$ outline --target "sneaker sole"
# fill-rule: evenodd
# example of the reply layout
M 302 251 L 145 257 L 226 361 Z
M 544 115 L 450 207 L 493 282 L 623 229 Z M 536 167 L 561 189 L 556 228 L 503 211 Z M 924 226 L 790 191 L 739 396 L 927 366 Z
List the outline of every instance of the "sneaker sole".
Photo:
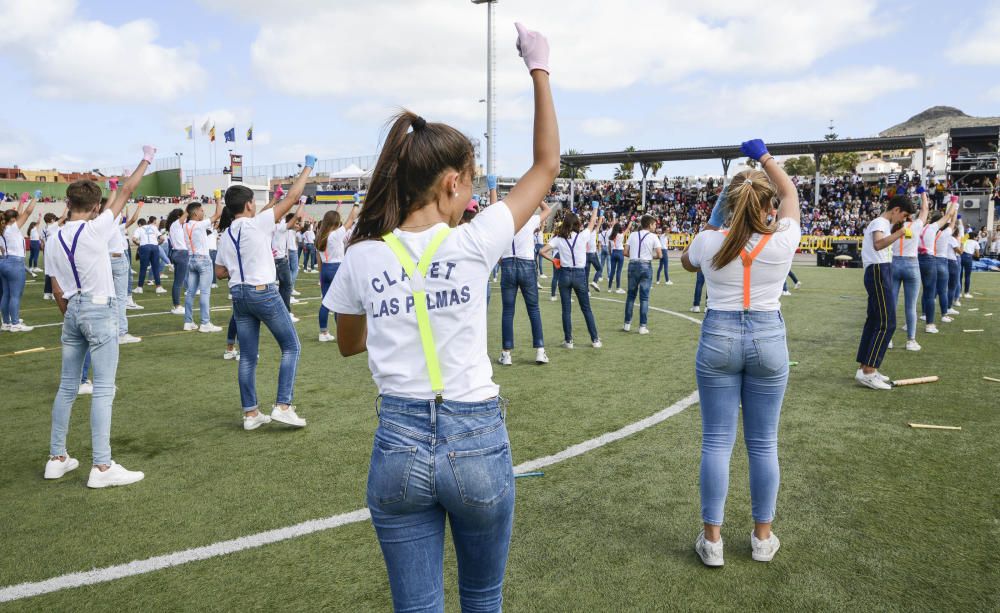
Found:
M 759 562 L 768 562 L 772 561 L 775 555 L 780 548 L 780 542 L 778 546 L 771 552 L 769 556 L 760 555 L 756 552 L 752 552 L 752 560 Z
M 53 480 L 58 479 L 64 476 L 68 473 L 78 468 L 80 463 L 74 459 L 74 463 L 72 464 L 61 473 L 57 475 L 44 474 L 44 479 Z
M 724 566 L 724 560 L 717 563 L 708 561 L 703 556 L 701 551 L 696 548 L 695 550 L 701 561 L 706 567 L 713 568 L 719 568 Z
M 276 421 L 293 427 L 300 428 L 304 427 L 308 424 L 304 423 L 297 423 L 284 419 L 280 416 L 271 415 L 271 420 Z
M 263 425 L 269 424 L 271 421 L 260 421 L 249 427 L 248 428 L 245 421 L 243 428 L 245 431 L 251 431 L 256 429 Z
M 143 480 L 145 475 L 143 475 L 135 479 L 123 482 L 105 483 L 96 483 L 92 484 L 88 479 L 87 487 L 93 489 L 101 489 L 111 487 L 124 486 L 133 484 Z

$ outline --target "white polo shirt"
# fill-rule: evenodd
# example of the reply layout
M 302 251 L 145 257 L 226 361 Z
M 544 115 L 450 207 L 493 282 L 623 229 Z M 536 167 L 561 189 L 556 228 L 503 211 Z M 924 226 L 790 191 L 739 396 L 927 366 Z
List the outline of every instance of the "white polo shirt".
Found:
M 86 222 L 82 220 L 68 221 L 48 239 L 46 245 L 45 274 L 55 278 L 63 292 L 64 298 L 69 298 L 81 291 L 85 294 L 96 297 L 112 297 L 116 295 L 113 280 L 110 259 L 108 255 L 108 244 L 112 235 L 119 232 L 115 218 L 110 211 L 104 211 L 96 219 Z M 78 290 L 75 276 L 67 254 L 67 248 L 74 253 L 75 267 L 81 286 Z M 73 242 L 79 231 L 79 235 L 74 252 Z
M 750 311 L 771 311 L 780 310 L 780 298 L 783 286 L 801 237 L 801 229 L 798 223 L 789 219 L 780 220 L 777 230 L 754 260 L 751 269 Z M 736 257 L 721 269 L 714 269 L 712 260 L 723 244 L 726 236 L 719 230 L 707 230 L 695 235 L 688 251 L 688 258 L 692 265 L 701 268 L 706 280 L 708 295 L 708 308 L 712 310 L 729 311 L 743 311 L 743 265 L 741 257 Z M 752 250 L 761 239 L 761 235 L 754 233 L 745 248 Z
M 515 258 L 527 260 L 534 260 L 535 255 L 534 251 L 535 239 L 534 234 L 535 230 L 539 228 L 540 222 L 540 216 L 532 216 L 518 232 L 514 236 L 512 240 L 505 249 L 501 257 L 502 259 L 511 258 Z
M 271 249 L 271 240 L 275 225 L 274 210 L 266 210 L 253 217 L 238 217 L 227 230 L 221 234 L 215 263 L 226 267 L 229 273 L 229 288 L 244 284 L 254 286 L 276 283 L 276 269 Z M 238 251 L 236 247 L 237 241 L 239 245 Z
M 454 228 L 435 253 L 425 281 L 430 321 L 437 349 L 446 399 L 468 402 L 482 401 L 498 396 L 499 388 L 492 380 L 492 365 L 487 352 L 487 321 L 486 294 L 490 272 L 514 235 L 513 218 L 506 204 L 498 202 L 479 213 L 470 223 Z M 367 359 L 379 393 L 407 398 L 429 399 L 433 397 L 414 309 L 410 283 L 394 253 L 383 241 L 367 240 L 352 245 L 347 252 L 339 273 L 323 299 L 323 305 L 335 313 L 367 316 Z M 394 232 L 416 261 L 444 224 L 438 224 L 428 230 L 412 233 L 398 230 Z
M 630 261 L 637 261 L 650 262 L 654 259 L 655 251 L 659 246 L 659 242 L 658 238 L 654 233 L 644 230 L 640 230 L 631 234 L 628 242 L 630 257 Z

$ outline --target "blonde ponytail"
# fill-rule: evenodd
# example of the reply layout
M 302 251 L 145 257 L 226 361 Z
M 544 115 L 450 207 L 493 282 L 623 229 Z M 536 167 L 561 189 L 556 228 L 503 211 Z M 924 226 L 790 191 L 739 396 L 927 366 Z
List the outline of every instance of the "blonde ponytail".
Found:
M 776 190 L 763 171 L 749 170 L 736 175 L 727 189 L 726 205 L 729 210 L 729 231 L 719 251 L 712 259 L 713 268 L 721 269 L 739 256 L 754 233 L 763 234 L 772 234 L 776 228 L 776 223 L 767 221 L 767 215 L 773 211 L 773 204 L 776 197 Z

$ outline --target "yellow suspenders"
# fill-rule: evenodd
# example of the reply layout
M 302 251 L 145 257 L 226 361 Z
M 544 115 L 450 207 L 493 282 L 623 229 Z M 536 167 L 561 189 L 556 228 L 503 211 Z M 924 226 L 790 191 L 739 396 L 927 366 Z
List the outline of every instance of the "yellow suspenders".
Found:
M 432 389 L 435 395 L 435 399 L 439 404 L 443 399 L 443 383 L 438 356 L 429 318 L 424 280 L 434 254 L 442 242 L 451 233 L 451 227 L 446 227 L 436 233 L 416 265 L 406 248 L 393 233 L 387 233 L 382 237 L 384 242 L 393 252 L 409 277 L 414 299 L 415 313 Z

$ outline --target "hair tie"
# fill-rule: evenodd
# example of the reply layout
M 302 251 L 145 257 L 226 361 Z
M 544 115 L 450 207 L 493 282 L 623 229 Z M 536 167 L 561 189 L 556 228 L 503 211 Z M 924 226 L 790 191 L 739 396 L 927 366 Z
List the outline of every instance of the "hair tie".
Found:
M 426 127 L 427 123 L 425 119 L 419 116 L 412 120 L 411 126 L 414 132 L 422 130 Z

